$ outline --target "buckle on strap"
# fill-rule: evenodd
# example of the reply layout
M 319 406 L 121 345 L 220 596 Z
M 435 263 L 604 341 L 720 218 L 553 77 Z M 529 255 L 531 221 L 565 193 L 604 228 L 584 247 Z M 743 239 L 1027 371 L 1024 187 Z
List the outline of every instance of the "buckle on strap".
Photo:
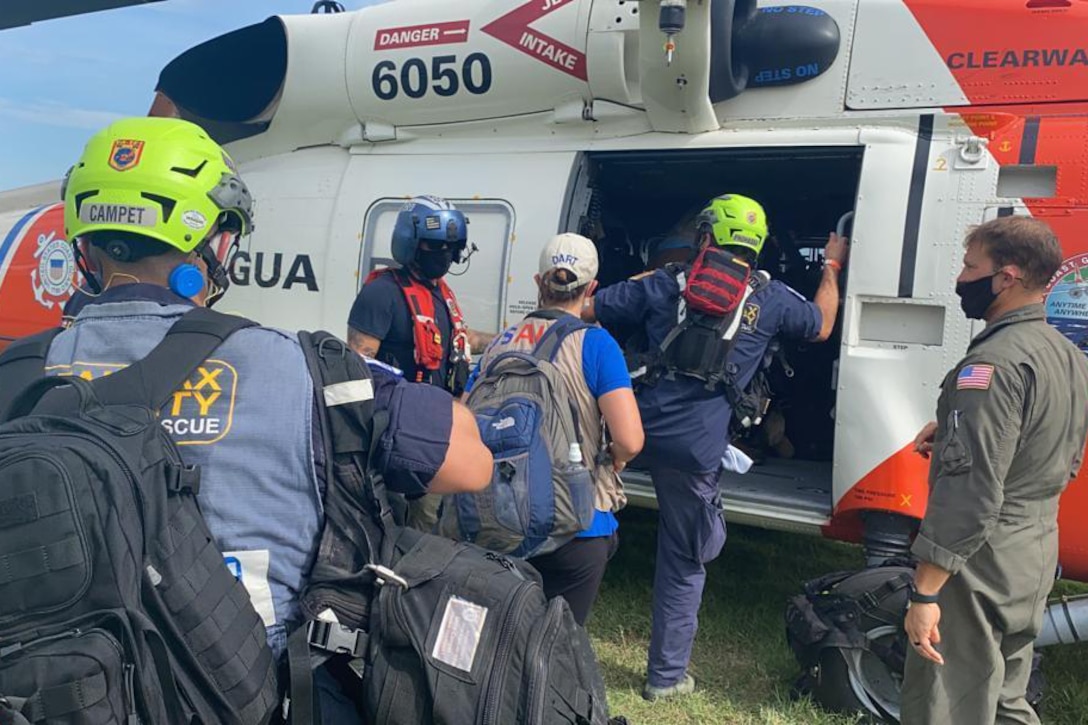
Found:
M 381 584 L 393 583 L 404 589 L 408 589 L 409 585 L 406 579 L 398 575 L 392 570 L 382 565 L 368 564 L 363 568 L 372 572 Z
M 200 492 L 201 476 L 201 470 L 195 466 L 166 464 L 169 465 L 166 472 L 167 480 L 167 488 L 170 493 L 178 494 L 183 493 L 196 495 Z
M 307 626 L 307 639 L 311 647 L 325 652 L 350 655 L 354 658 L 363 657 L 366 653 L 369 635 L 362 630 L 349 628 L 338 623 L 333 623 L 316 620 L 311 620 Z

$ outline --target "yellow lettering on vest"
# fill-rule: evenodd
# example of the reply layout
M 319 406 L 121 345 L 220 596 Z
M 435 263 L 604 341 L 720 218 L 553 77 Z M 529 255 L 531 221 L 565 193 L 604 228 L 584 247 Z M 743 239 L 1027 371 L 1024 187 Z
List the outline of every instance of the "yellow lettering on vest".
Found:
M 198 390 L 202 390 L 206 387 L 210 387 L 214 392 L 223 390 L 215 379 L 222 373 L 223 368 L 218 368 L 208 371 L 205 367 L 201 366 L 197 371 L 201 377 L 194 387 L 187 382 L 185 386 L 187 389 Z
M 207 416 L 210 408 L 221 396 L 221 392 L 216 392 L 210 393 L 207 397 L 202 393 L 196 390 L 193 395 L 200 409 L 200 416 Z
M 171 410 L 171 416 L 178 416 L 181 414 L 182 404 L 185 399 L 192 397 L 192 393 L 184 390 L 174 392 L 173 397 L 173 402 Z

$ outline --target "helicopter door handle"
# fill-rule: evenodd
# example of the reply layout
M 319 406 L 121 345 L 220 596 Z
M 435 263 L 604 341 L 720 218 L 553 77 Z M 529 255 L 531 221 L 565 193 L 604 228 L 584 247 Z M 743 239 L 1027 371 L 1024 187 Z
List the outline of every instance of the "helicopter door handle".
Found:
M 854 211 L 851 210 L 843 214 L 838 220 L 836 228 L 836 233 L 840 236 L 846 236 L 845 231 L 848 224 L 851 223 L 854 217 Z

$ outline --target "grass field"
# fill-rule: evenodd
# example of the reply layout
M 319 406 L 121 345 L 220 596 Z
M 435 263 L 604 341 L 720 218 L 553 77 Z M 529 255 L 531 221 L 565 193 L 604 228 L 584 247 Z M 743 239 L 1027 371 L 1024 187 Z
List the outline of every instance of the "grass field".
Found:
M 826 714 L 807 702 L 790 702 L 789 689 L 799 671 L 784 638 L 783 611 L 787 597 L 797 593 L 801 581 L 834 570 L 861 566 L 860 548 L 814 538 L 731 525 L 724 554 L 710 565 L 691 670 L 699 683 L 696 694 L 679 702 L 646 703 L 640 696 L 650 629 L 650 605 L 655 545 L 656 517 L 652 511 L 628 510 L 621 515 L 621 546 L 611 564 L 588 627 L 603 668 L 613 714 L 626 716 L 633 725 L 788 724 L 840 725 L 851 720 Z M 1065 725 L 1088 723 L 1088 644 L 1050 650 L 1043 661 L 1048 685 L 1044 722 Z M 1087 587 L 1062 582 L 1059 589 L 1064 593 L 1088 591 Z

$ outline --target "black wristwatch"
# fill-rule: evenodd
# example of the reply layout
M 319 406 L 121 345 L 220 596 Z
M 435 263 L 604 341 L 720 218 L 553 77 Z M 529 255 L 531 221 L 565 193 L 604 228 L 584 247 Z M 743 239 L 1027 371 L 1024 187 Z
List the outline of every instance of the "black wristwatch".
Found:
M 909 601 L 913 603 L 922 604 L 937 604 L 939 599 L 939 594 L 928 595 L 918 592 L 913 583 L 910 586 Z

